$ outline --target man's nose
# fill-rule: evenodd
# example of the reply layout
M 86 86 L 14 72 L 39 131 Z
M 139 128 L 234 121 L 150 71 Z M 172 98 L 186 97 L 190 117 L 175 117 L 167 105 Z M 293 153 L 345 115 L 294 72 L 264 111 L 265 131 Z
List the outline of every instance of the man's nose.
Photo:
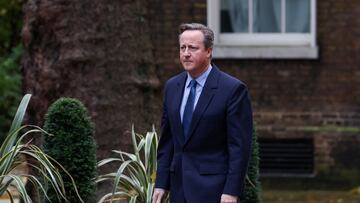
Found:
M 191 55 L 191 54 L 188 48 L 187 47 L 184 51 L 184 56 L 188 56 L 187 57 Z

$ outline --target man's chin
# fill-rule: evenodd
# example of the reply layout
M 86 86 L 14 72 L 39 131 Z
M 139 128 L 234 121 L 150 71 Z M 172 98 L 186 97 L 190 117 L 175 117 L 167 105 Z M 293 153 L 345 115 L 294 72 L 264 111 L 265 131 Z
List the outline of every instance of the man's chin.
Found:
M 194 69 L 193 67 L 187 66 L 183 66 L 184 70 L 186 71 L 190 71 Z

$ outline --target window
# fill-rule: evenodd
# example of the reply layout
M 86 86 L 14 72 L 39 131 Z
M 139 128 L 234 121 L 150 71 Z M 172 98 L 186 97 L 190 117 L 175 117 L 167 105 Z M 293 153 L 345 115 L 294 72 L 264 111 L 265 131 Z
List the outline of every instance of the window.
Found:
M 317 58 L 318 54 L 315 38 L 316 0 L 208 0 L 208 25 L 214 30 L 215 36 L 215 48 L 213 54 L 214 58 Z

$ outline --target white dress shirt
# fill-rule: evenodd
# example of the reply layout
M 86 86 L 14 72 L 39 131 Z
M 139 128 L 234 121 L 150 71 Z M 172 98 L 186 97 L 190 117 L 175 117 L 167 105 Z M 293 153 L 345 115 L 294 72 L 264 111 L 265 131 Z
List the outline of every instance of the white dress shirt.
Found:
M 195 79 L 197 83 L 196 87 L 196 91 L 194 105 L 194 110 L 198 101 L 204 86 L 208 76 L 213 66 L 209 65 L 208 69 L 198 77 Z M 189 73 L 187 73 L 187 79 L 185 85 L 184 91 L 181 104 L 180 113 L 181 118 L 181 122 L 183 121 L 183 117 L 184 111 L 186 104 L 190 91 L 191 87 L 190 86 L 190 81 L 194 79 L 194 78 L 191 77 Z

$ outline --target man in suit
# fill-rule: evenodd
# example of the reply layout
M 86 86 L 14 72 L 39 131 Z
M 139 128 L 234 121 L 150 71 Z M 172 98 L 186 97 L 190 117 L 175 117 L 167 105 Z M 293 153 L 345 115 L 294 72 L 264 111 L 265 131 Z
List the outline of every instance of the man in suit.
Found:
M 165 86 L 160 140 L 158 150 L 158 163 L 157 174 L 153 199 L 153 203 L 160 203 L 165 191 L 170 189 L 170 203 L 235 203 L 240 199 L 244 189 L 244 184 L 250 153 L 252 130 L 252 112 L 247 87 L 239 80 L 219 70 L 211 61 L 214 35 L 211 29 L 201 24 L 193 23 L 179 25 L 180 61 L 185 71 L 169 79 Z

